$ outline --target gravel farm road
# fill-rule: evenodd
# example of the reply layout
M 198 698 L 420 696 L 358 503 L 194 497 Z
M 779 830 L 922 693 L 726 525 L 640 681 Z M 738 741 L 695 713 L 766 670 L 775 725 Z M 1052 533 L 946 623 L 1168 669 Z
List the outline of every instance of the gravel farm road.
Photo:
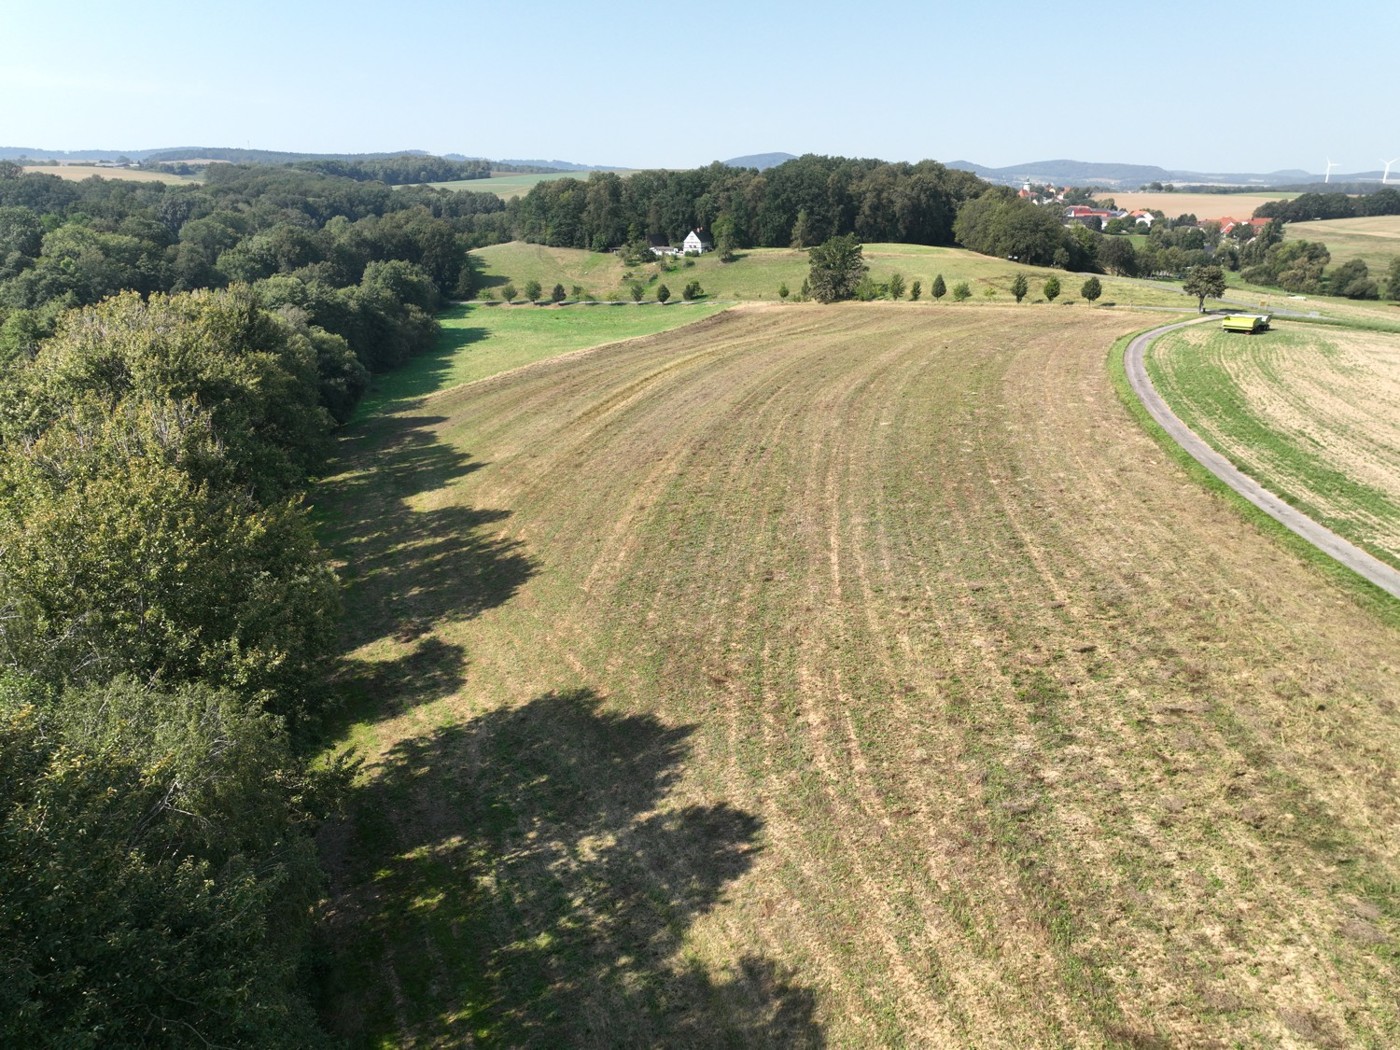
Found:
M 1158 327 L 1134 338 L 1125 352 L 1124 364 L 1129 383 L 1145 408 L 1170 436 L 1195 459 L 1238 494 L 1326 554 L 1393 596 L 1400 598 L 1400 573 L 1303 514 L 1236 468 L 1192 431 L 1171 411 L 1152 385 L 1145 367 L 1145 352 L 1153 341 L 1163 334 L 1210 318 L 1195 318 L 1189 321 Z

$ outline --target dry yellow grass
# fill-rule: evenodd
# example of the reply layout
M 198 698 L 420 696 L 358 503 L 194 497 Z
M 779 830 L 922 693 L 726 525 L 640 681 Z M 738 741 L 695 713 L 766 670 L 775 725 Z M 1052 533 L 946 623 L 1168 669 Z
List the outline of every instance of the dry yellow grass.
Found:
M 318 494 L 351 585 L 346 689 L 362 698 L 343 734 L 368 760 L 348 822 L 326 834 L 335 945 L 327 1019 L 355 1045 L 1165 1045 L 1389 1044 L 1399 1030 L 1395 886 L 1400 877 L 1398 637 L 1184 476 L 1117 402 L 1104 366 L 1107 344 L 1148 317 L 1039 307 L 925 311 L 854 306 L 746 307 L 674 332 L 519 370 L 418 401 L 346 435 L 342 470 Z
M 55 175 L 71 181 L 78 181 L 95 176 L 108 179 L 144 182 L 154 182 L 177 183 L 195 181 L 194 177 L 177 175 L 172 173 L 130 168 L 115 168 L 96 165 L 74 164 L 59 164 L 57 165 L 24 165 L 23 170 L 27 173 L 39 173 Z

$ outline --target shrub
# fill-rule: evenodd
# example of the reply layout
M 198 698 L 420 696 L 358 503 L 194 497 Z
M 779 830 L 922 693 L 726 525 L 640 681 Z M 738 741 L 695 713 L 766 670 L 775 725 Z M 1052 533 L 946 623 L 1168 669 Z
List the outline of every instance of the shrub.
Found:
M 972 294 L 969 284 L 964 281 L 956 284 L 952 290 L 952 295 L 955 301 L 961 302 L 970 298 Z

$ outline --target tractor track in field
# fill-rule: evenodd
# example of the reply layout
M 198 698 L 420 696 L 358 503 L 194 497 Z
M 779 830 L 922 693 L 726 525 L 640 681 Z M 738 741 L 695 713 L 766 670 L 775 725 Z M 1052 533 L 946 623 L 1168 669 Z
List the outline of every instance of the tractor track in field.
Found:
M 1235 467 L 1194 432 L 1168 407 L 1148 377 L 1145 361 L 1146 350 L 1159 336 L 1186 326 L 1201 323 L 1201 318 L 1156 328 L 1135 337 L 1124 352 L 1124 365 L 1129 383 L 1146 410 L 1174 441 L 1217 478 L 1250 503 L 1333 559 L 1391 595 L 1400 599 L 1400 573 L 1288 504 Z

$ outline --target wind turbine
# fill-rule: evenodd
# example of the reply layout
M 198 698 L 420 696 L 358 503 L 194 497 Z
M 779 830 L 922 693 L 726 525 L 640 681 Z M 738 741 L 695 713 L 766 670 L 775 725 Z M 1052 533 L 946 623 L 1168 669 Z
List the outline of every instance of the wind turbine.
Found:
M 1340 166 L 1329 159 L 1327 161 L 1327 167 L 1324 179 L 1324 183 L 1330 183 L 1330 173 L 1333 168 L 1338 166 Z
M 1396 163 L 1400 158 L 1396 158 L 1389 161 L 1382 160 L 1384 167 L 1384 171 L 1382 181 L 1383 185 L 1387 184 L 1389 171 L 1392 165 Z

